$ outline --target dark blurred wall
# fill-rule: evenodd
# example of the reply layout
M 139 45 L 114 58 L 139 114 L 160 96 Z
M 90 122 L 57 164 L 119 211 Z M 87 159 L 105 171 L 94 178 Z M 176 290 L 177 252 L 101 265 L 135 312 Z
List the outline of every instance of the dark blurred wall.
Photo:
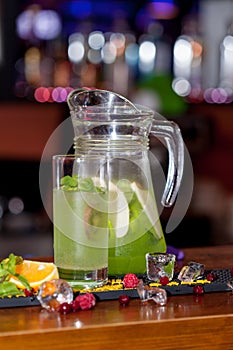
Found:
M 0 19 L 2 50 L 0 66 L 0 100 L 7 100 L 15 98 L 14 92 L 15 76 L 15 71 L 14 67 L 18 57 L 19 41 L 16 35 L 15 24 L 15 19 L 18 13 L 20 1 L 14 0 L 9 1 L 5 0 L 1 0 L 0 5 Z

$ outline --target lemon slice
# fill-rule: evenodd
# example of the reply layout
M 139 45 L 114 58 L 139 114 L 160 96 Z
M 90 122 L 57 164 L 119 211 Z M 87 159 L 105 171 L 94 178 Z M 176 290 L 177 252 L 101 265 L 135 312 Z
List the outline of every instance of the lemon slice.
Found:
M 116 238 L 120 238 L 124 237 L 127 233 L 129 229 L 129 209 L 127 200 L 123 192 L 116 185 L 111 182 L 110 181 L 109 188 L 109 201 L 108 205 L 109 215 L 109 219 L 111 223 L 113 229 L 115 233 Z
M 56 265 L 53 263 L 42 262 L 36 261 L 27 260 L 23 260 L 22 264 L 16 265 L 16 270 L 15 272 L 21 275 L 25 278 L 26 278 L 32 288 L 37 289 L 43 282 L 59 278 L 58 271 Z M 16 277 L 12 276 L 11 275 L 10 282 L 14 283 L 18 288 L 24 289 L 25 287 Z
M 84 194 L 87 200 L 91 207 L 97 210 L 108 213 L 108 218 L 111 224 L 111 228 L 112 228 L 116 238 L 120 238 L 124 237 L 127 233 L 129 229 L 129 211 L 128 202 L 124 193 L 120 188 L 110 181 L 109 186 L 108 197 L 104 199 L 99 196 L 97 202 L 95 203 L 91 199 L 91 193 Z M 101 180 L 97 177 L 93 177 L 92 179 L 95 186 L 106 188 L 106 184 L 104 180 Z
M 141 189 L 136 183 L 137 182 L 132 182 L 131 184 L 131 188 L 134 192 L 136 194 L 137 198 L 143 209 L 145 214 L 147 217 L 151 225 L 155 228 L 156 234 L 157 237 L 160 238 L 164 235 L 163 234 L 159 219 L 159 217 L 155 200 L 151 195 L 149 191 Z

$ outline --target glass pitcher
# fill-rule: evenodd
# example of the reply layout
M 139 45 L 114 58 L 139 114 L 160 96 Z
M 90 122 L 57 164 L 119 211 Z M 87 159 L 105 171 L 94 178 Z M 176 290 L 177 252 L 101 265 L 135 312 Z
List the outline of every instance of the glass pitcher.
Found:
M 119 94 L 103 90 L 91 90 L 83 88 L 72 91 L 68 97 L 68 102 L 75 134 L 74 141 L 75 154 L 79 156 L 98 155 L 105 159 L 104 165 L 105 183 L 104 187 L 108 189 L 108 203 L 107 208 L 109 237 L 108 262 L 108 271 L 110 276 L 123 275 L 127 273 L 143 274 L 146 270 L 146 262 L 145 255 L 149 252 L 166 252 L 166 244 L 159 217 L 155 198 L 148 154 L 150 134 L 165 141 L 169 155 L 167 178 L 161 202 L 165 206 L 171 206 L 174 202 L 179 189 L 183 171 L 183 140 L 178 126 L 173 122 L 167 121 L 148 108 L 133 104 Z

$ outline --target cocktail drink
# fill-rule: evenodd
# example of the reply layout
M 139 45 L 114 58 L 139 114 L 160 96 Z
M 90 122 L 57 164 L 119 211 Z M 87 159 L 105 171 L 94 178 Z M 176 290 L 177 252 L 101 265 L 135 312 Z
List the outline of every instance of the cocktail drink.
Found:
M 106 189 L 94 183 L 101 183 L 99 178 L 86 177 L 79 174 L 83 169 L 87 173 L 93 160 L 82 159 L 72 156 L 56 156 L 53 158 L 54 170 L 53 211 L 54 235 L 54 259 L 59 271 L 59 277 L 68 281 L 72 287 L 81 288 L 92 288 L 103 285 L 107 281 L 108 273 L 108 234 L 106 208 Z

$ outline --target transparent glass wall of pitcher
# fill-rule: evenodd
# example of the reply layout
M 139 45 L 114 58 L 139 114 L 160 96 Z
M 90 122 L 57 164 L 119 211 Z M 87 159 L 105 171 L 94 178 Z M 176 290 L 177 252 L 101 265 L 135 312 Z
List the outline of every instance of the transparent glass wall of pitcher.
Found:
M 169 154 L 169 163 L 166 184 L 162 200 L 164 206 L 172 205 L 178 192 L 182 176 L 183 166 L 183 141 L 178 127 L 175 123 L 155 118 L 154 112 L 145 107 L 133 105 L 130 101 L 115 93 L 103 90 L 94 90 L 78 89 L 69 94 L 68 103 L 71 113 L 75 136 L 74 140 L 75 154 L 83 156 L 92 154 L 105 158 L 104 171 L 107 175 L 106 180 L 106 186 L 108 193 L 108 221 L 109 239 L 108 260 L 109 275 L 122 275 L 128 273 L 146 273 L 146 262 L 145 255 L 149 252 L 166 252 L 166 244 L 160 221 L 153 189 L 148 153 L 149 147 L 149 133 L 159 138 L 163 138 L 167 146 Z

